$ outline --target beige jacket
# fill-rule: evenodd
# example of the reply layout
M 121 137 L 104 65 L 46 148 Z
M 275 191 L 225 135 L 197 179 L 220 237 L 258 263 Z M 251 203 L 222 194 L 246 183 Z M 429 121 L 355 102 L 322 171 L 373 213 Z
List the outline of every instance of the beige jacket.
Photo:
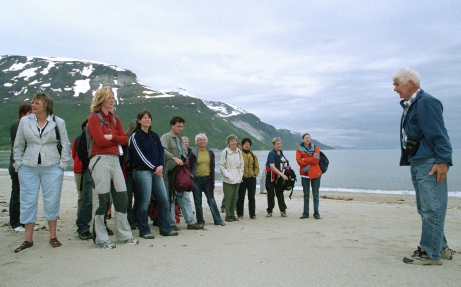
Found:
M 234 152 L 228 147 L 223 150 L 221 158 L 220 166 L 220 170 L 222 175 L 222 181 L 229 184 L 236 184 L 242 182 L 244 171 L 244 162 L 241 150 L 237 148 Z

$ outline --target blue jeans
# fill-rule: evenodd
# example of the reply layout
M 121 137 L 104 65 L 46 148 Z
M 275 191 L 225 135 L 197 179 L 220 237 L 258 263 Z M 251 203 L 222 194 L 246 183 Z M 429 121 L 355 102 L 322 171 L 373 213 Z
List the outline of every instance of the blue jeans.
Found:
M 77 229 L 78 234 L 80 235 L 89 230 L 89 225 L 92 219 L 92 187 L 93 189 L 92 183 L 93 183 L 91 175 L 88 168 L 84 174 L 84 186 L 82 187 L 84 191 L 84 195 L 76 221 Z
M 194 216 L 193 217 L 192 205 L 190 199 L 190 192 L 176 192 L 175 190 L 176 200 L 182 212 L 184 220 L 185 220 L 186 224 L 195 224 L 196 220 Z M 175 202 L 170 203 L 168 211 L 169 214 L 168 219 L 171 226 L 172 226 L 176 225 L 175 212 Z M 168 182 L 168 178 L 167 177 L 164 181 L 165 187 L 168 192 L 169 189 Z
M 308 217 L 309 217 L 309 203 L 310 189 L 310 185 L 312 186 L 312 190 L 314 207 L 314 216 L 319 215 L 318 207 L 319 205 L 319 195 L 320 181 L 321 177 L 319 177 L 314 179 L 304 178 L 306 177 L 301 177 L 302 184 L 303 188 L 304 197 L 304 201 L 303 216 Z
M 17 227 L 21 226 L 20 219 L 20 187 L 18 174 L 13 167 L 14 161 L 10 161 L 8 170 L 12 181 L 12 187 L 9 208 L 10 224 L 13 229 Z
M 153 171 L 147 170 L 135 170 L 133 172 L 133 177 L 137 185 L 139 193 L 139 198 L 140 202 L 137 213 L 137 225 L 139 229 L 139 234 L 141 237 L 148 234 L 152 234 L 148 222 L 148 209 L 150 202 L 152 192 L 158 203 L 157 207 L 158 225 L 161 234 L 172 232 L 172 230 L 168 222 L 168 216 L 167 211 L 169 204 L 163 178 L 160 178 L 155 175 Z
M 435 158 L 425 158 L 411 161 L 411 172 L 413 184 L 415 188 L 417 209 L 422 221 L 422 230 L 420 242 L 420 246 L 428 255 L 432 259 L 437 260 L 441 258 L 440 252 L 448 248 L 447 241 L 444 232 L 444 224 L 446 215 L 448 196 L 447 183 L 447 179 L 440 183 L 437 182 L 437 172 L 430 176 L 429 173 L 434 165 Z
M 202 192 L 204 193 L 207 199 L 208 204 L 210 208 L 214 222 L 217 225 L 221 224 L 222 222 L 216 202 L 214 198 L 212 198 L 209 192 L 208 184 L 209 176 L 203 177 L 195 177 L 194 180 L 195 184 L 195 188 L 193 192 L 195 208 L 196 211 L 197 223 L 204 224 L 205 222 L 203 218 L 202 199 Z
M 36 222 L 37 209 L 40 186 L 42 190 L 44 214 L 47 221 L 53 221 L 58 220 L 63 179 L 63 169 L 57 164 L 49 166 L 43 166 L 40 164 L 36 166 L 30 166 L 22 165 L 18 171 L 21 192 L 20 199 L 20 220 L 22 224 L 28 224 Z
M 126 185 L 127 189 L 128 204 L 127 211 L 127 217 L 129 222 L 136 222 L 137 220 L 137 215 L 140 199 L 140 195 L 137 189 L 137 186 L 134 179 L 133 170 L 125 172 L 127 173 Z M 133 194 L 134 196 L 134 205 L 133 202 Z

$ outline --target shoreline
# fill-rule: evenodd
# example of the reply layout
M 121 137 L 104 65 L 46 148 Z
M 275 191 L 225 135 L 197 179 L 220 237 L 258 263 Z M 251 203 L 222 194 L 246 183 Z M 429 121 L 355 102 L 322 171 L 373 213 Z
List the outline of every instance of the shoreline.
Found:
M 34 246 L 18 253 L 12 251 L 24 241 L 24 232 L 14 232 L 8 225 L 8 211 L 11 183 L 8 172 L 0 172 L 0 254 L 1 286 L 24 286 L 24 273 L 28 281 L 37 286 L 128 286 L 139 285 L 182 286 L 186 285 L 201 286 L 221 285 L 228 286 L 303 286 L 309 284 L 320 286 L 363 286 L 428 285 L 457 286 L 461 280 L 459 269 L 461 262 L 461 254 L 455 254 L 453 260 L 443 260 L 443 266 L 414 266 L 401 262 L 404 256 L 412 254 L 418 244 L 421 231 L 421 220 L 416 210 L 414 195 L 394 195 L 347 193 L 335 191 L 321 191 L 320 208 L 321 220 L 310 219 L 299 219 L 303 209 L 303 193 L 295 191 L 292 199 L 285 193 L 288 218 L 281 217 L 276 204 L 272 217 L 266 219 L 267 198 L 265 194 L 256 193 L 256 220 L 249 219 L 246 202 L 243 220 L 220 226 L 215 226 L 204 196 L 202 204 L 206 223 L 204 230 L 189 230 L 181 217 L 179 236 L 161 237 L 157 228 L 150 225 L 155 240 L 140 239 L 138 230 L 133 230 L 133 236 L 141 241 L 137 246 L 115 244 L 117 248 L 110 250 L 96 249 L 92 241 L 83 241 L 78 238 L 75 224 L 77 200 L 77 192 L 73 177 L 64 176 L 57 236 L 63 246 L 53 249 L 49 243 L 49 233 L 44 215 L 41 192 L 39 198 L 37 220 L 39 230 L 34 232 Z M 461 198 L 449 198 L 445 231 L 451 249 L 461 252 Z M 216 187 L 215 197 L 219 207 L 222 199 L 222 187 Z M 109 228 L 114 229 L 114 217 L 108 221 Z M 111 235 L 111 240 L 115 243 L 116 237 Z

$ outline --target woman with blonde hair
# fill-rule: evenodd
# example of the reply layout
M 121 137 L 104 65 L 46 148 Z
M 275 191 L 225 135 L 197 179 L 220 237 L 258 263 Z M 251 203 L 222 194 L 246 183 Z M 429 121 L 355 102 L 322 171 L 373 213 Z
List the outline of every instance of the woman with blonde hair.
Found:
M 88 127 L 90 138 L 94 142 L 92 147 L 89 168 L 94 182 L 93 197 L 93 214 L 94 222 L 93 227 L 94 231 L 93 238 L 97 248 L 110 249 L 115 248 L 115 244 L 110 241 L 104 221 L 107 208 L 108 202 L 112 201 L 115 208 L 115 226 L 117 239 L 117 243 L 123 244 L 127 243 L 133 245 L 138 244 L 138 240 L 133 238 L 130 226 L 127 219 L 127 201 L 126 186 L 122 170 L 120 165 L 119 156 L 123 155 L 121 146 L 127 144 L 127 138 L 120 119 L 112 113 L 114 106 L 115 97 L 111 87 L 103 87 L 97 91 L 92 103 L 91 108 L 92 113 L 89 118 Z M 110 188 L 112 184 L 114 188 Z
M 42 190 L 44 213 L 49 225 L 50 237 L 49 243 L 54 247 L 58 247 L 62 245 L 58 240 L 56 234 L 57 219 L 58 219 L 64 171 L 71 161 L 71 150 L 64 120 L 53 115 L 53 102 L 49 96 L 40 92 L 32 98 L 32 114 L 22 118 L 18 127 L 13 150 L 14 166 L 19 176 L 21 193 L 20 198 L 20 222 L 25 225 L 25 242 L 14 251 L 17 252 L 33 246 L 33 233 L 36 220 L 38 201 L 40 186 Z

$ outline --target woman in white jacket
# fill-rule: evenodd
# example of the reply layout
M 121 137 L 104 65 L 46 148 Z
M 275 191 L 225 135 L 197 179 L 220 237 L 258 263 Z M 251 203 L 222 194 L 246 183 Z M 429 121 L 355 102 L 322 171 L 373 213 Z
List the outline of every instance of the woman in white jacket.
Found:
M 20 222 L 25 225 L 25 240 L 22 245 L 15 250 L 16 253 L 33 246 L 33 232 L 36 219 L 40 186 L 42 190 L 44 214 L 48 222 L 50 234 L 50 243 L 52 247 L 58 247 L 62 245 L 56 238 L 56 228 L 59 211 L 62 185 L 63 181 L 63 172 L 71 161 L 71 150 L 64 120 L 53 115 L 53 102 L 49 96 L 42 93 L 37 93 L 32 100 L 32 114 L 22 118 L 18 128 L 13 149 L 14 166 L 18 173 L 20 184 Z
M 235 215 L 235 209 L 239 187 L 239 186 L 242 181 L 244 170 L 244 163 L 243 158 L 241 152 L 237 147 L 237 137 L 231 133 L 226 140 L 228 147 L 223 150 L 221 158 L 220 166 L 220 170 L 222 175 L 226 214 L 225 221 L 229 222 L 238 221 Z

